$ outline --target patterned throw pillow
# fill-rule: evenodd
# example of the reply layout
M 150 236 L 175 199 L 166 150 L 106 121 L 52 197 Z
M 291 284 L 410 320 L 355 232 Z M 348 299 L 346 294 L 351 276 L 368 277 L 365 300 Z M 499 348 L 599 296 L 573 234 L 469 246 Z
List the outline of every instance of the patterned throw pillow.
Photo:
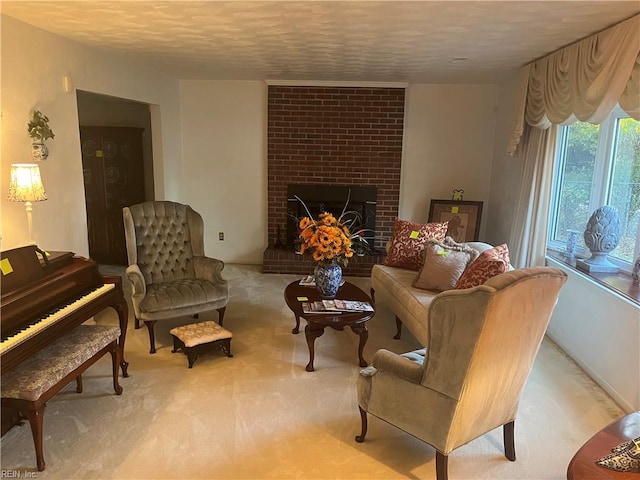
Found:
M 425 242 L 430 239 L 440 242 L 444 240 L 447 229 L 447 222 L 441 223 L 431 223 L 423 224 L 397 219 L 396 218 L 393 237 L 391 243 L 384 265 L 414 270 L 420 270 L 423 263 Z
M 446 238 L 444 243 L 428 241 L 425 247 L 424 265 L 413 283 L 414 287 L 427 290 L 438 291 L 442 291 L 454 289 L 459 279 L 468 265 L 478 256 L 478 252 L 470 247 L 463 245 L 447 245 Z
M 483 251 L 476 260 L 472 262 L 464 272 L 458 281 L 455 289 L 462 289 L 471 288 L 485 283 L 488 279 L 505 272 L 509 269 L 510 263 L 507 244 L 503 244 L 488 250 Z

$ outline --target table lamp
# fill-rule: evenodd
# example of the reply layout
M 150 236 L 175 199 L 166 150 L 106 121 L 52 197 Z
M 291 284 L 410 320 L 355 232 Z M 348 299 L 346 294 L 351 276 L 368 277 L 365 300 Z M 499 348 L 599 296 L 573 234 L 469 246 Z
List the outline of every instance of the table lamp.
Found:
M 19 202 L 25 202 L 28 222 L 29 236 L 29 244 L 35 244 L 32 233 L 32 202 L 42 201 L 47 199 L 42 182 L 38 164 L 12 164 L 10 176 L 9 191 L 7 198 L 8 201 Z

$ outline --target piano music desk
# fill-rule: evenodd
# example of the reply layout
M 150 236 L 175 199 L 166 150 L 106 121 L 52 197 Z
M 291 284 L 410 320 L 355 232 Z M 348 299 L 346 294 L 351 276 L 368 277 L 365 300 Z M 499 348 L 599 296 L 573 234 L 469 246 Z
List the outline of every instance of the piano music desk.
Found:
M 120 328 L 114 326 L 80 325 L 20 364 L 14 369 L 3 375 L 1 387 L 3 405 L 8 404 L 20 412 L 22 418 L 28 418 L 34 441 L 38 471 L 43 471 L 45 467 L 43 448 L 43 419 L 45 403 L 72 381 L 76 380 L 78 393 L 82 392 L 81 374 L 107 352 L 112 356 L 113 386 L 116 394 L 120 395 L 123 391 L 118 381 L 118 368 L 120 364 L 120 349 L 117 342 L 120 337 Z

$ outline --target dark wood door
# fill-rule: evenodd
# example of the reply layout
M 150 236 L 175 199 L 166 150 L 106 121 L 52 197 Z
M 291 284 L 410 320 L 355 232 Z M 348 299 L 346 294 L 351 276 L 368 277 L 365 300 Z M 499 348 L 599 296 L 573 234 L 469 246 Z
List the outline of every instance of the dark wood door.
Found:
M 127 260 L 122 208 L 145 201 L 142 138 L 143 129 L 130 127 L 80 127 L 86 208 L 87 213 L 89 250 L 91 258 L 101 264 L 118 265 L 127 265 Z

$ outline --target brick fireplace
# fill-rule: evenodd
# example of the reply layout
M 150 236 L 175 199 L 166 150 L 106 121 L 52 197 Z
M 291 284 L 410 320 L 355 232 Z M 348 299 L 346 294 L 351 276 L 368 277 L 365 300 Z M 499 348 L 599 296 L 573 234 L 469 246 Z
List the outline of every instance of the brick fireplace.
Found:
M 270 85 L 268 91 L 268 236 L 269 245 L 264 254 L 262 271 L 270 273 L 310 274 L 314 263 L 295 254 L 287 234 L 288 188 L 292 185 L 321 185 L 347 187 L 376 187 L 374 254 L 363 257 L 354 257 L 344 271 L 344 275 L 369 276 L 372 264 L 382 262 L 384 245 L 391 236 L 395 219 L 398 213 L 402 148 L 405 88 L 351 87 L 307 87 Z

